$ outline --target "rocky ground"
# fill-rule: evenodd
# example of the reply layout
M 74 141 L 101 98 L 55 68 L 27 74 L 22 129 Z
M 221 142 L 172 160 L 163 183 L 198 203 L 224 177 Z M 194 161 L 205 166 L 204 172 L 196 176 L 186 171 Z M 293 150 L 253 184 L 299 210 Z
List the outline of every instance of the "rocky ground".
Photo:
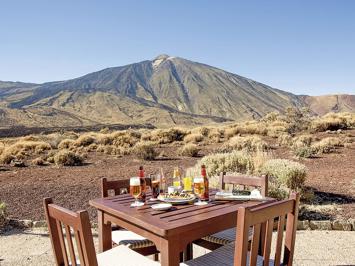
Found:
M 294 265 L 303 265 L 307 266 L 318 265 L 355 265 L 355 232 L 331 231 L 297 231 Z M 15 265 L 19 266 L 26 265 L 54 265 L 51 246 L 47 231 L 43 229 L 21 231 L 17 230 L 8 232 L 4 235 L 0 235 L 0 265 L 5 266 Z M 206 253 L 206 250 L 194 247 L 194 255 L 198 256 Z M 94 232 L 95 243 L 97 246 L 97 234 Z

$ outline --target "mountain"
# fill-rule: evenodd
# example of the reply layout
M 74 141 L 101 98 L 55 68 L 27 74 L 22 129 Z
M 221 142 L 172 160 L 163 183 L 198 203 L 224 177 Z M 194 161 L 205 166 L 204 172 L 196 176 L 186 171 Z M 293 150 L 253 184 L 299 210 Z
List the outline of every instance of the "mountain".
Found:
M 299 96 L 311 110 L 315 113 L 319 115 L 323 115 L 329 112 L 355 112 L 355 95 L 341 94 L 343 95 L 334 95 L 312 96 Z
M 272 111 L 284 111 L 286 107 L 291 106 L 300 107 L 313 104 L 314 100 L 305 96 L 299 96 L 279 90 L 252 80 L 214 67 L 180 58 L 166 55 L 161 55 L 152 60 L 148 60 L 124 66 L 109 68 L 70 80 L 37 84 L 13 82 L 0 82 L 0 126 L 4 127 L 17 125 L 30 126 L 80 126 L 100 124 L 112 124 L 116 123 L 131 124 L 151 123 L 156 125 L 175 124 L 198 124 L 258 118 Z

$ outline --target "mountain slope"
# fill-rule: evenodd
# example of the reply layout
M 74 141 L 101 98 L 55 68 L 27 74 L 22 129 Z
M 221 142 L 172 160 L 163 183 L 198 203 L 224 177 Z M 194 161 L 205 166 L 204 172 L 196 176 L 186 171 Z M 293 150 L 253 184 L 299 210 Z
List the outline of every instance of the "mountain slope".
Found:
M 214 67 L 177 57 L 171 57 L 167 55 L 161 55 L 154 59 L 119 67 L 108 68 L 72 80 L 36 84 L 0 82 L 0 126 L 7 126 L 17 124 L 28 126 L 38 126 L 44 123 L 53 126 L 66 126 L 119 123 L 127 124 L 138 123 L 152 123 L 157 125 L 170 124 L 199 124 L 232 120 L 241 120 L 258 118 L 272 111 L 284 111 L 287 106 L 301 107 L 311 102 L 310 98 L 300 97 Z
M 304 101 L 309 107 L 313 112 L 319 115 L 323 115 L 329 112 L 354 112 L 355 110 L 355 95 L 348 95 L 344 94 L 342 95 L 334 95 L 312 96 L 304 96 L 302 97 Z

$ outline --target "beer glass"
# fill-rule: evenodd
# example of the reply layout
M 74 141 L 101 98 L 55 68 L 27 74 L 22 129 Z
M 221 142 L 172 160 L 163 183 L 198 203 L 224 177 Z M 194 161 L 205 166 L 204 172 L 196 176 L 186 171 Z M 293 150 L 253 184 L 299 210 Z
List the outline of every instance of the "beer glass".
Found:
M 138 201 L 138 197 L 140 196 L 141 192 L 142 188 L 141 190 L 140 178 L 138 177 L 131 177 L 130 180 L 130 194 L 135 198 L 135 202 L 131 204 L 131 207 L 137 207 L 142 206 L 145 204 L 142 202 Z
M 157 199 L 158 195 L 159 197 L 160 191 L 160 175 L 153 175 L 149 176 L 151 177 L 151 185 L 152 195 L 152 199 Z
M 194 193 L 198 198 L 198 202 L 195 202 L 194 205 L 200 206 L 205 205 L 208 203 L 206 202 L 201 201 L 201 197 L 203 197 L 205 189 L 204 186 L 204 180 L 202 176 L 199 177 L 195 177 L 194 180 L 194 185 L 193 183 L 194 189 Z

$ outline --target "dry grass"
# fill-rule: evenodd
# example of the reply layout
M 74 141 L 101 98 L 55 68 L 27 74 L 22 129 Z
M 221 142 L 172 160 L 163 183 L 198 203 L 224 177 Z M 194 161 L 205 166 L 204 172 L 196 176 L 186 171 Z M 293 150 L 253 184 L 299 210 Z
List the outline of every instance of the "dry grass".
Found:
M 38 157 L 37 159 L 36 157 L 33 161 L 32 159 L 32 164 L 37 166 L 41 166 L 45 165 L 45 161 L 40 157 Z
M 186 135 L 184 138 L 184 142 L 187 143 L 196 143 L 201 142 L 204 138 L 204 136 L 200 133 L 193 133 Z
M 334 137 L 327 137 L 315 143 L 311 146 L 314 151 L 319 154 L 326 153 L 330 153 L 335 152 L 337 147 L 345 146 L 342 140 L 338 138 Z
M 194 157 L 198 156 L 198 154 L 200 150 L 197 145 L 189 143 L 185 145 L 178 150 L 178 154 L 183 156 Z
M 140 142 L 135 145 L 133 149 L 133 153 L 139 158 L 145 160 L 154 160 L 158 155 L 157 151 L 155 150 L 156 144 L 157 143 L 145 141 L 147 142 Z
M 7 207 L 5 203 L 1 201 L 0 202 L 0 229 L 6 225 L 7 221 Z
M 169 129 L 163 129 L 153 130 L 151 133 L 151 135 L 150 140 L 158 142 L 160 144 L 166 144 L 171 143 L 177 141 L 182 141 L 184 138 L 188 133 L 188 131 L 184 129 L 178 128 L 171 128 Z
M 311 129 L 318 132 L 330 130 L 334 130 L 351 128 L 355 127 L 355 114 L 353 113 L 330 113 L 328 114 L 327 114 L 322 117 L 315 119 L 311 122 Z
M 83 156 L 75 153 L 71 151 L 67 150 L 60 150 L 54 157 L 54 162 L 56 165 L 67 166 L 81 166 L 84 160 Z
M 256 151 L 264 151 L 268 149 L 269 145 L 258 136 L 247 136 L 243 137 L 239 136 L 234 136 L 234 137 L 230 139 L 227 143 L 222 146 L 221 149 L 223 151 L 239 150 Z

